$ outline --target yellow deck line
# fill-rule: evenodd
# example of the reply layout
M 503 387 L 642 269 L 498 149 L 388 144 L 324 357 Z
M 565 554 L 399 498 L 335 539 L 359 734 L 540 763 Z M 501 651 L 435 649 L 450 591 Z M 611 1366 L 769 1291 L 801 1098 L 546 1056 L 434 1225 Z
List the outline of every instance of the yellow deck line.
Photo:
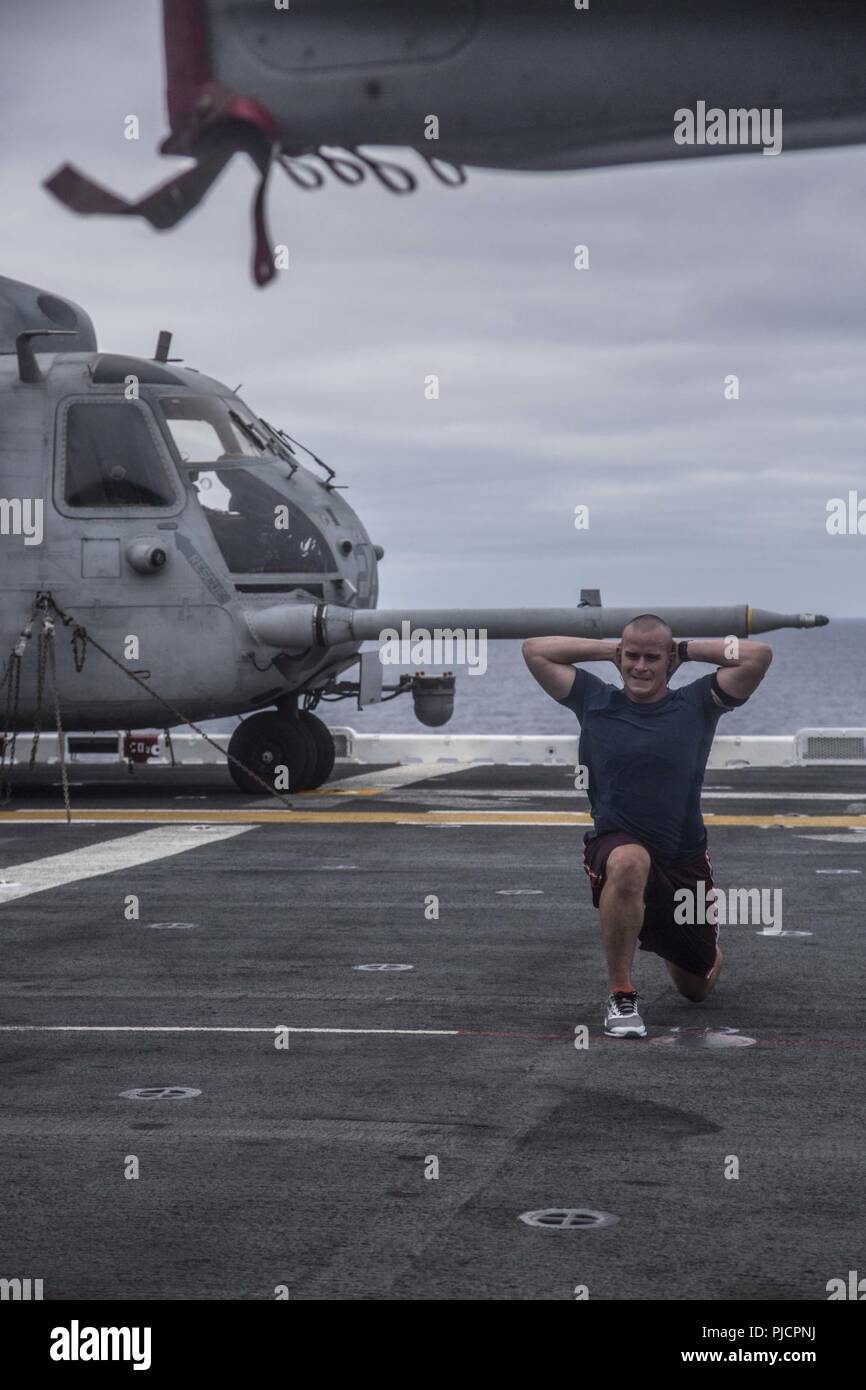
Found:
M 113 823 L 244 824 L 339 823 L 439 825 L 443 824 L 589 826 L 592 820 L 586 812 L 513 810 L 507 811 L 336 811 L 320 811 L 248 809 L 199 811 L 170 808 L 132 810 L 118 808 L 72 811 L 72 823 Z M 704 819 L 708 826 L 765 826 L 788 828 L 866 829 L 866 815 L 783 815 L 763 814 L 741 815 L 704 813 Z M 61 809 L 23 809 L 19 812 L 0 812 L 0 824 L 66 822 L 65 812 Z

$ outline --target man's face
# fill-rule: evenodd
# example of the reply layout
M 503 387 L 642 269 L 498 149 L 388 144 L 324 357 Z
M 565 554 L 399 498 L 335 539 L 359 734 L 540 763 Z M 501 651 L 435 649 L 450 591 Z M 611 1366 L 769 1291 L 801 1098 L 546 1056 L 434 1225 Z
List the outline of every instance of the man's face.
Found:
M 668 679 L 674 665 L 671 638 L 666 629 L 661 628 L 638 634 L 627 627 L 623 633 L 619 650 L 617 663 L 623 678 L 624 688 L 630 699 L 640 702 L 649 702 L 660 699 L 666 691 Z

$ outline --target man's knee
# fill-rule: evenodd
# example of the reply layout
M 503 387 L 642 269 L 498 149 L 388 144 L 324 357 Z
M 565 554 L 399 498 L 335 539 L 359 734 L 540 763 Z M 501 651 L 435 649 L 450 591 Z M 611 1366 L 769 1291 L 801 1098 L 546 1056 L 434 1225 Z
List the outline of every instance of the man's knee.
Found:
M 649 874 L 651 863 L 649 853 L 639 845 L 631 844 L 617 846 L 608 857 L 605 870 L 606 883 L 613 884 L 618 892 L 636 896 L 643 893 Z
M 713 990 L 717 982 L 720 972 L 722 960 L 721 951 L 717 948 L 713 968 L 708 976 L 698 976 L 685 971 L 671 962 L 666 962 L 668 970 L 679 993 L 692 1002 L 696 1003 L 703 1002 Z

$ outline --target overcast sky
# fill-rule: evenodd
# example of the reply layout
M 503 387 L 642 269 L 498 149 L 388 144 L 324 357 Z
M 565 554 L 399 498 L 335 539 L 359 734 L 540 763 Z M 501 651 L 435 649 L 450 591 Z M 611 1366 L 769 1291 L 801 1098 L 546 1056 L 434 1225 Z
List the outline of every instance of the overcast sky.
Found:
M 69 296 L 92 314 L 102 348 L 151 356 L 160 327 L 174 330 L 174 353 L 241 391 L 251 407 L 309 443 L 331 463 L 375 541 L 385 546 L 380 603 L 573 605 L 581 587 L 598 587 L 609 604 L 729 603 L 865 616 L 866 536 L 830 537 L 825 526 L 827 501 L 857 488 L 865 498 L 866 154 L 862 149 L 733 157 L 564 174 L 471 173 L 466 188 L 443 190 L 421 169 L 419 192 L 399 200 L 373 184 L 303 193 L 275 170 L 268 200 L 272 239 L 290 245 L 291 268 L 263 291 L 249 277 L 252 165 L 239 155 L 200 209 L 176 230 L 161 234 L 135 219 L 77 218 L 41 189 L 41 180 L 67 159 L 109 187 L 133 198 L 185 166 L 156 152 L 169 127 L 164 107 L 160 4 L 153 0 L 3 0 L 0 68 L 3 114 L 2 272 Z M 572 268 L 576 243 L 590 246 L 590 270 Z M 124 140 L 124 116 L 140 117 L 141 140 Z M 723 399 L 727 373 L 740 376 L 740 400 Z M 424 400 L 424 378 L 439 375 L 440 400 Z M 589 530 L 573 528 L 577 504 L 590 507 Z

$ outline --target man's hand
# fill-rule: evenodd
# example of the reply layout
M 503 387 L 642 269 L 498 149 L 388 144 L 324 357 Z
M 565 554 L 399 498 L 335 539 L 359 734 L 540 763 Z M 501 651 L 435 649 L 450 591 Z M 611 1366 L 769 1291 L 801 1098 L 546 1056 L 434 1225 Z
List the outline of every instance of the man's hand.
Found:
M 585 662 L 618 661 L 619 643 L 592 639 L 561 637 L 527 638 L 521 646 L 524 659 L 533 677 L 552 698 L 559 700 L 568 695 L 574 682 L 574 663 Z
M 668 679 L 685 663 L 680 659 L 679 652 L 679 646 L 681 639 L 672 639 L 671 648 L 668 665 Z

